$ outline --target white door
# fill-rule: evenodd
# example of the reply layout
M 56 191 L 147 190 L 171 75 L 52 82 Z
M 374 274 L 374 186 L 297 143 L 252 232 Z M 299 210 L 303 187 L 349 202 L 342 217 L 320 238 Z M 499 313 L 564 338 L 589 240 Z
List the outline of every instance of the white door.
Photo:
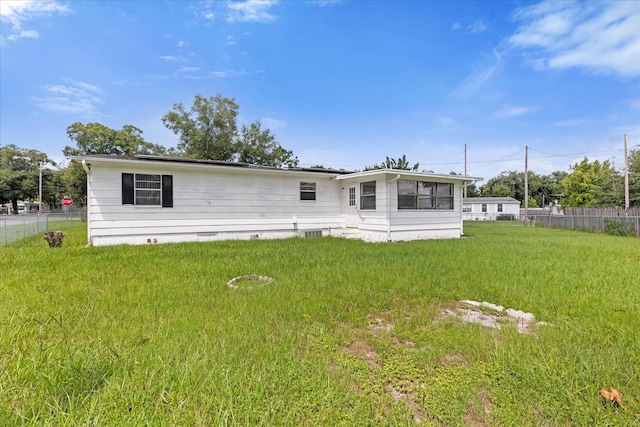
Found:
M 347 206 L 346 213 L 346 227 L 357 227 L 359 222 L 358 213 L 358 209 L 357 188 L 354 184 L 347 187 L 346 198 L 347 196 L 346 205 Z

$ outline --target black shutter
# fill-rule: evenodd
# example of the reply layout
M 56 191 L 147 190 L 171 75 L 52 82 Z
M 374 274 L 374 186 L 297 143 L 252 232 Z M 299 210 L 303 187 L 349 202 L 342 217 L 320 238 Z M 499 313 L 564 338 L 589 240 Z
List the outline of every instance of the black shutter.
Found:
M 122 173 L 122 204 L 134 204 L 134 174 L 128 173 Z
M 173 196 L 172 179 L 172 175 L 162 175 L 162 207 L 173 207 Z

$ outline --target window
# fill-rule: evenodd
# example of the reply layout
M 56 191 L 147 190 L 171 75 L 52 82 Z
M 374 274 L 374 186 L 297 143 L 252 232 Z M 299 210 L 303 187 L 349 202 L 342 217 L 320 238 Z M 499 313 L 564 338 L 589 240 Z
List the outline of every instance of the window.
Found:
M 364 182 L 360 184 L 360 210 L 376 210 L 376 181 L 371 181 L 369 182 Z
M 463 211 L 464 213 L 468 213 L 472 212 L 472 211 L 471 207 L 463 207 Z
M 497 212 L 503 212 L 503 204 L 498 204 L 497 207 Z
M 481 207 L 481 211 L 484 213 L 488 212 L 487 211 L 487 204 L 482 204 Z
M 312 201 L 316 200 L 316 182 L 300 182 L 300 200 L 307 200 Z
M 140 174 L 122 173 L 122 204 L 130 204 L 140 206 L 152 206 L 173 207 L 173 194 L 172 175 L 146 174 Z
M 356 206 L 356 189 L 355 187 L 351 187 L 348 189 L 349 193 L 349 206 Z
M 407 180 L 397 180 L 398 198 L 398 209 L 404 210 L 407 209 L 428 209 L 453 210 L 453 184 Z

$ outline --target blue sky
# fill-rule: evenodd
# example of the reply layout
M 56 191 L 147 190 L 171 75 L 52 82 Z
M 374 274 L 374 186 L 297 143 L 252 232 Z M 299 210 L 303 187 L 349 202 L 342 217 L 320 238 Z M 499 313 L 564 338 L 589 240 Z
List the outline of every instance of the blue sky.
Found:
M 640 144 L 640 2 L 619 0 L 611 2 L 433 1 L 238 1 L 199 2 L 177 1 L 3 1 L 1 1 L 0 143 L 41 150 L 60 162 L 62 147 L 72 144 L 66 135 L 66 127 L 75 122 L 98 122 L 117 129 L 129 123 L 143 130 L 145 139 L 170 147 L 177 143 L 177 137 L 162 125 L 161 118 L 178 101 L 190 107 L 194 95 L 234 97 L 240 106 L 240 123 L 260 121 L 274 132 L 281 146 L 293 150 L 303 166 L 317 165 L 354 170 L 405 154 L 410 162 L 439 173 L 464 172 L 464 145 L 467 144 L 468 175 L 490 178 L 508 170 L 524 170 L 525 146 L 529 146 L 529 169 L 543 174 L 566 169 L 585 155 L 592 159 L 612 159 L 620 169 L 623 163 L 623 134 L 628 134 L 629 147 Z

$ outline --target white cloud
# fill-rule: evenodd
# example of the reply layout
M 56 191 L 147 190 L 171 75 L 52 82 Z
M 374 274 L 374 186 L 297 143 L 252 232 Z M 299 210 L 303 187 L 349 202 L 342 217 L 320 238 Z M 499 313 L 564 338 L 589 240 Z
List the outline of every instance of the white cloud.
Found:
M 102 100 L 97 96 L 102 92 L 102 88 L 80 81 L 69 81 L 68 84 L 46 85 L 43 87 L 45 94 L 41 97 L 37 97 L 34 99 L 40 109 L 52 112 L 66 114 L 79 114 L 83 113 L 90 115 L 96 111 L 97 104 L 101 104 Z
M 488 25 L 483 22 L 479 20 L 477 20 L 470 24 L 466 27 L 466 31 L 473 34 L 476 33 L 482 32 L 488 29 Z
M 180 62 L 189 62 L 188 59 L 182 56 L 162 55 L 163 56 L 158 56 L 158 58 L 168 62 L 175 62 L 173 61 Z
M 473 34 L 482 32 L 490 28 L 489 26 L 481 20 L 477 20 L 467 25 L 464 28 L 466 32 Z M 452 30 L 459 30 L 463 28 L 463 26 L 459 21 L 453 23 L 451 27 Z
M 557 127 L 575 127 L 584 126 L 587 122 L 588 124 L 588 120 L 584 119 L 564 119 L 566 120 L 561 120 L 553 123 L 550 125 Z
M 479 67 L 474 66 L 473 70 L 458 87 L 453 93 L 453 97 L 463 98 L 467 98 L 471 96 L 483 85 L 490 79 L 501 71 L 503 65 L 502 56 L 498 51 L 494 50 L 494 56 L 492 61 Z
M 197 67 L 182 67 L 176 72 L 181 73 L 192 73 L 197 71 L 201 68 Z
M 441 124 L 446 125 L 450 125 L 455 123 L 455 120 L 451 118 L 444 116 L 440 116 L 438 119 Z
M 235 45 L 235 42 L 233 36 L 230 35 L 228 36 L 227 37 L 226 45 Z
M 188 45 L 186 42 L 182 41 L 178 41 L 177 46 L 180 47 L 180 48 L 185 46 Z
M 577 67 L 599 73 L 614 74 L 622 76 L 640 76 L 640 70 L 640 8 L 636 1 L 621 1 L 603 2 L 544 2 L 517 10 L 512 18 L 520 24 L 516 31 L 506 41 L 515 48 L 523 50 L 530 58 L 531 64 L 538 69 L 563 69 Z
M 343 2 L 343 0 L 313 0 L 310 2 L 314 5 L 322 7 L 327 6 L 332 6 Z
M 20 0 L 14 1 L 4 1 L 0 2 L 0 20 L 11 24 L 11 29 L 7 39 L 13 41 L 23 38 L 38 38 L 39 34 L 37 30 L 23 28 L 24 23 L 43 15 L 50 15 L 56 13 L 68 13 L 72 10 L 66 5 L 51 1 Z M 1 36 L 3 41 L 5 36 Z
M 529 107 L 517 107 L 511 106 L 503 109 L 495 114 L 496 117 L 501 118 L 510 118 L 532 113 L 537 109 Z
M 231 23 L 242 22 L 254 22 L 267 23 L 275 20 L 276 16 L 269 13 L 269 9 L 279 2 L 276 0 L 244 0 L 246 1 L 230 2 L 227 3 L 228 14 L 227 21 Z
M 277 131 L 284 128 L 287 124 L 286 121 L 275 119 L 276 118 L 265 117 L 260 120 L 264 127 L 269 129 L 273 132 Z
M 214 12 L 210 11 L 205 11 L 201 13 L 203 14 L 202 15 L 205 19 L 209 20 L 213 20 L 215 17 L 215 16 Z

